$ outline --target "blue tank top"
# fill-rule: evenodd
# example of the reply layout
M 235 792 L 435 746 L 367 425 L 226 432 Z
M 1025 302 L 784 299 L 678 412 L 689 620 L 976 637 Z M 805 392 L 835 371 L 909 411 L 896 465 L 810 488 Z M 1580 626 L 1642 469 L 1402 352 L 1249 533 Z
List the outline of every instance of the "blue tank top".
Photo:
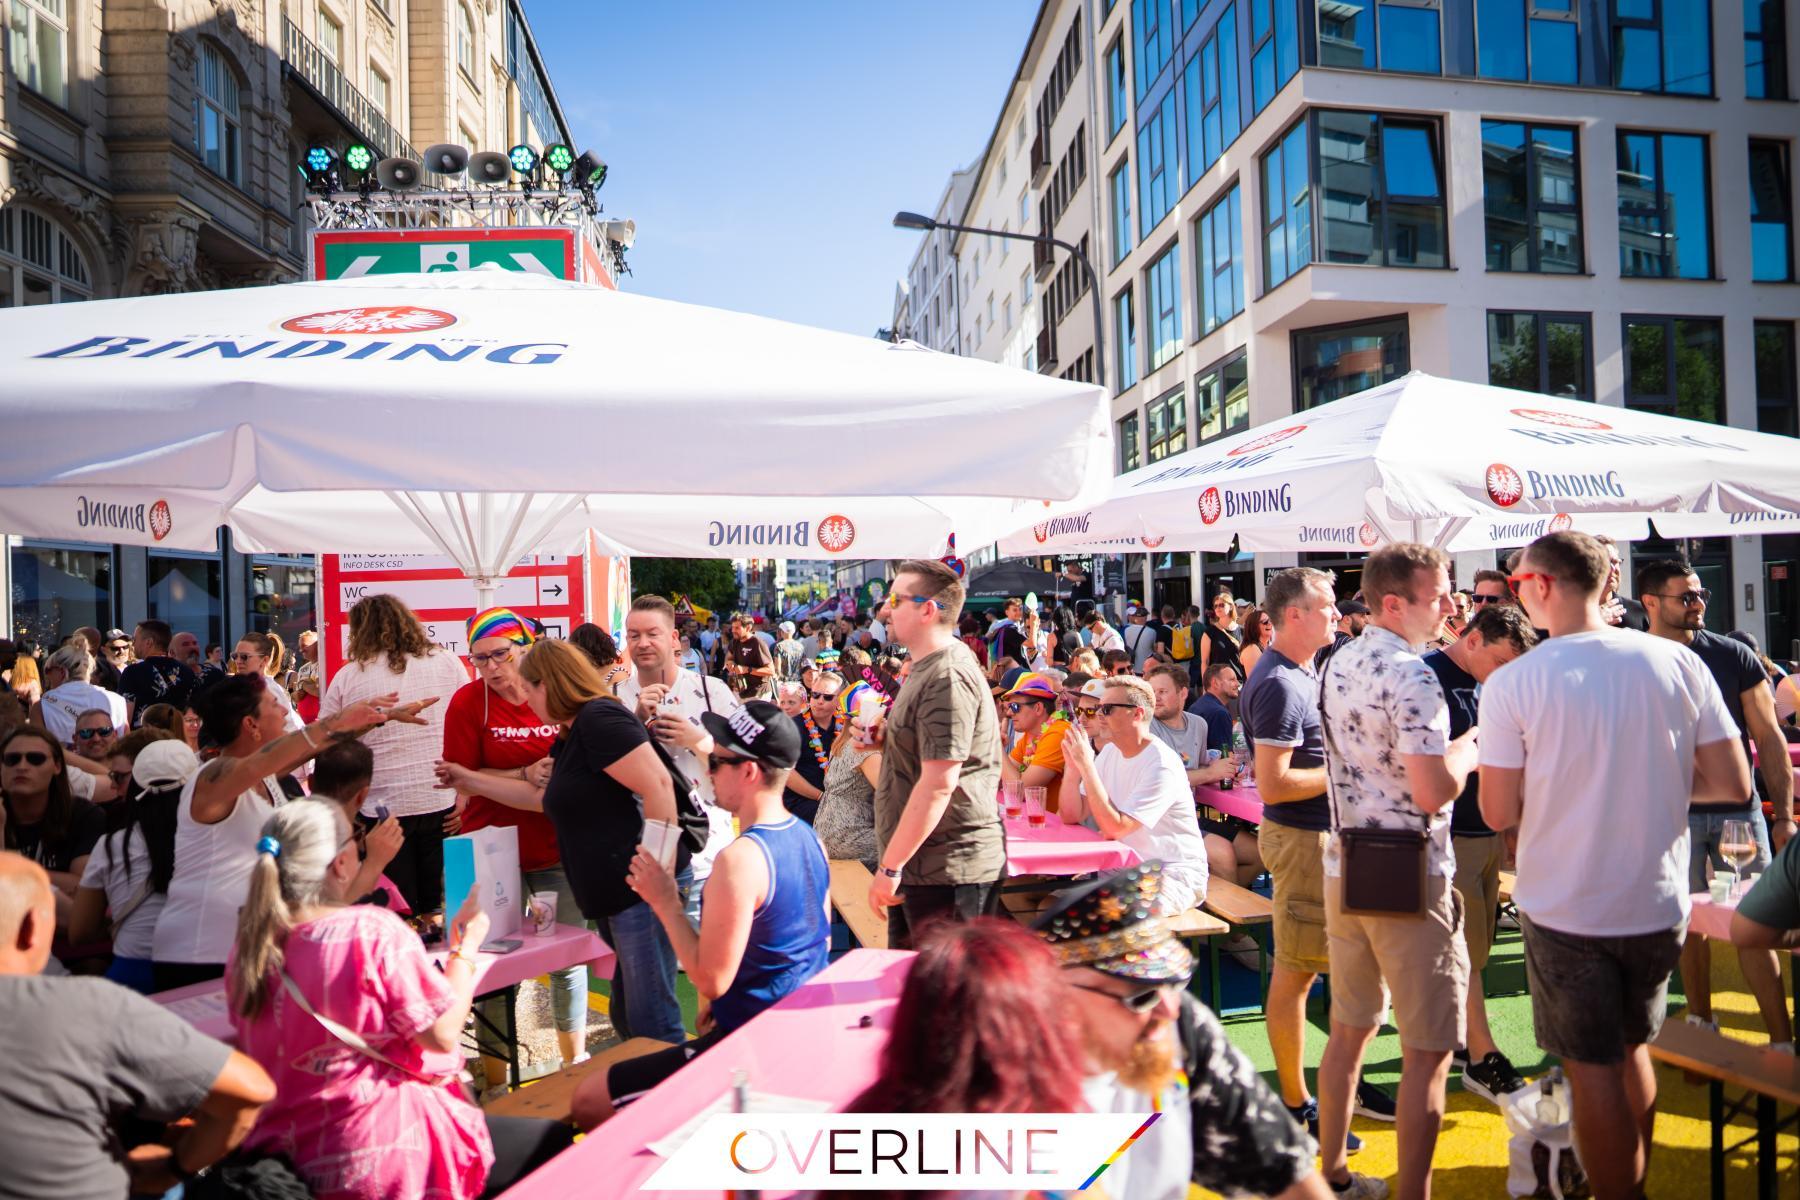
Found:
M 740 836 L 753 841 L 763 854 L 769 877 L 767 897 L 754 914 L 745 951 L 731 986 L 713 1003 L 712 1012 L 719 1030 L 731 1032 L 792 991 L 828 964 L 829 928 L 824 908 L 829 890 L 829 867 L 812 828 L 792 815 L 782 823 L 753 826 Z

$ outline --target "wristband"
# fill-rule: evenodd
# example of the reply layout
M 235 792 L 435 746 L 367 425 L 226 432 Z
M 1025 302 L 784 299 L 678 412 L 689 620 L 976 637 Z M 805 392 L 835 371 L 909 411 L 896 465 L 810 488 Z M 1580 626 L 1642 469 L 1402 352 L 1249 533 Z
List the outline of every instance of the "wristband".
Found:
M 889 868 L 884 865 L 878 865 L 877 870 L 878 874 L 882 875 L 891 879 L 901 880 L 904 868 Z
M 316 752 L 319 748 L 318 744 L 314 741 L 311 730 L 312 725 L 303 725 L 301 731 L 302 735 L 308 746 Z

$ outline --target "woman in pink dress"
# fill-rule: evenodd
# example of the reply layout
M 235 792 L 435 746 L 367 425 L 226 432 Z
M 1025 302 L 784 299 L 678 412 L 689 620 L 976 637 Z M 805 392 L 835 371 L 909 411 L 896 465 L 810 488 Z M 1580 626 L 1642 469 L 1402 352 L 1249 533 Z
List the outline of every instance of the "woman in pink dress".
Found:
M 298 800 L 280 807 L 264 825 L 226 979 L 238 1045 L 275 1078 L 278 1098 L 263 1110 L 245 1148 L 286 1157 L 320 1200 L 382 1200 L 403 1197 L 461 1200 L 496 1194 L 570 1144 L 573 1131 L 554 1122 L 484 1117 L 461 1081 L 460 1039 L 475 987 L 474 951 L 487 932 L 487 917 L 468 903 L 452 925 L 445 967 L 440 972 L 413 931 L 397 915 L 375 906 L 344 906 L 345 893 L 360 865 L 348 822 L 337 805 Z

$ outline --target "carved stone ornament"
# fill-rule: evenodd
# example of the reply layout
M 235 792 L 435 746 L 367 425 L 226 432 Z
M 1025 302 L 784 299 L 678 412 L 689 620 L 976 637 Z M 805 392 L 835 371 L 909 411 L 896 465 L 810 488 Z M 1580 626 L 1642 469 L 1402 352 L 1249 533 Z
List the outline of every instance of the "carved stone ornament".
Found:
M 191 214 L 173 210 L 155 212 L 133 222 L 134 238 L 126 289 L 127 295 L 154 295 L 194 290 L 203 285 L 198 263 L 199 220 Z
M 195 39 L 186 34 L 174 34 L 169 39 L 170 56 L 172 64 L 179 75 L 190 79 L 198 57 L 198 47 Z
M 14 159 L 12 163 L 12 186 L 0 190 L 0 207 L 20 196 L 57 216 L 76 228 L 91 245 L 105 247 L 110 244 L 111 215 L 106 202 L 98 195 L 79 183 L 27 159 Z

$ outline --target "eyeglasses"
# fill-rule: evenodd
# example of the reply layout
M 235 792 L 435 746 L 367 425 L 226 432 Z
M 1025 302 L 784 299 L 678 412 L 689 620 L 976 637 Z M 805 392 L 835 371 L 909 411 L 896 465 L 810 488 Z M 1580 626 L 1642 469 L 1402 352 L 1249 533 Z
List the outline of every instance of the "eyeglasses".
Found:
M 44 765 L 50 760 L 50 755 L 42 751 L 9 751 L 0 757 L 0 762 L 9 767 L 14 767 L 23 762 L 35 767 Z
M 116 653 L 125 653 L 129 651 L 132 646 L 128 641 L 109 644 L 106 648 L 109 652 Z
M 513 655 L 515 647 L 509 647 L 489 652 L 468 654 L 468 658 L 478 669 L 507 661 Z
M 835 701 L 837 697 L 837 692 L 826 692 L 810 691 L 806 693 L 810 699 L 818 701 Z
M 122 771 L 108 771 L 107 776 L 119 791 L 123 791 L 129 784 L 133 773 L 129 770 Z
M 1554 582 L 1554 576 L 1535 572 L 1526 572 L 1507 576 L 1507 582 L 1516 595 L 1519 591 L 1521 584 L 1532 579 L 1542 580 L 1546 586 Z
M 104 727 L 98 727 L 76 730 L 77 739 L 86 740 L 113 736 L 117 730 L 111 725 Z
M 911 594 L 891 593 L 891 599 L 899 601 L 909 602 L 922 607 L 927 604 L 936 603 L 938 599 L 934 596 Z
M 1075 983 L 1076 988 L 1105 996 L 1118 1002 L 1133 1014 L 1142 1015 L 1151 1011 L 1161 1002 L 1165 989 L 1161 984 L 1122 995 L 1094 985 Z
M 1141 706 L 1133 702 L 1107 702 L 1099 705 L 1095 711 L 1104 716 L 1111 716 L 1121 709 L 1128 710 L 1140 710 Z
M 1498 602 L 1505 598 L 1501 596 L 1491 595 L 1474 594 L 1469 597 L 1471 603 L 1478 606 Z
M 1083 718 L 1090 718 L 1099 715 L 1101 711 L 1101 706 L 1095 705 L 1083 705 L 1076 708 L 1077 715 Z
M 707 757 L 708 774 L 714 773 L 724 768 L 754 761 L 748 758 L 714 753 Z
M 1690 590 L 1675 594 L 1649 593 L 1659 599 L 1680 602 L 1685 608 L 1710 603 L 1711 593 L 1710 589 L 1703 588 L 1696 590 Z
M 229 657 L 232 662 L 247 663 L 262 657 L 261 655 L 251 652 L 233 652 Z

